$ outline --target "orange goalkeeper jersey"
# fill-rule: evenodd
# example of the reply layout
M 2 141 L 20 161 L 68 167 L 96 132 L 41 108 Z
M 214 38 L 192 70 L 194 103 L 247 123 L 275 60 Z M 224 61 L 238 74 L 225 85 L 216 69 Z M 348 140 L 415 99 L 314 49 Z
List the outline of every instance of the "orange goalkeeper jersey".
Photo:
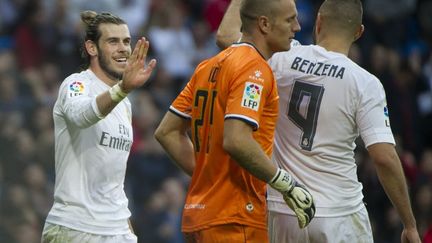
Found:
M 251 125 L 255 131 L 253 135 L 255 139 L 261 146 L 268 156 L 271 156 L 274 132 L 278 111 L 278 97 L 276 83 L 271 70 L 266 61 L 252 45 L 245 43 L 239 43 L 233 45 L 215 56 L 201 63 L 196 69 L 190 81 L 170 107 L 170 111 L 186 119 L 191 119 L 191 134 L 195 151 L 196 165 L 189 188 L 183 212 L 182 231 L 189 232 L 197 231 L 215 225 L 235 223 L 266 229 L 266 184 L 255 177 L 236 163 L 223 148 L 224 119 L 239 119 Z

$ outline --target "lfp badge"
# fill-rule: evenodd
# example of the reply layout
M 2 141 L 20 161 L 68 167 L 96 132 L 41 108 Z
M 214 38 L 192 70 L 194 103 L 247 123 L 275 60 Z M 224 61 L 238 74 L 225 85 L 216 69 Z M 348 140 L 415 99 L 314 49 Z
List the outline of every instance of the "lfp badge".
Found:
M 69 86 L 69 96 L 72 97 L 79 96 L 83 94 L 84 92 L 84 86 L 81 82 L 77 81 L 73 81 Z
M 389 111 L 387 106 L 384 107 L 385 123 L 386 127 L 390 127 L 389 116 Z
M 387 106 L 385 106 L 384 109 L 384 115 L 387 117 L 389 117 L 389 112 Z
M 257 111 L 259 107 L 263 86 L 250 82 L 246 82 L 241 106 L 244 107 Z

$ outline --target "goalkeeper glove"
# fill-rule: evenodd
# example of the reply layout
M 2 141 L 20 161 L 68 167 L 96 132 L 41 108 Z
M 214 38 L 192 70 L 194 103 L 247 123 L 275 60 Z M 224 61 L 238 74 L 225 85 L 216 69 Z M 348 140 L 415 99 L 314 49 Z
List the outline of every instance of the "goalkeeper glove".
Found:
M 298 219 L 299 227 L 303 228 L 307 226 L 315 215 L 315 207 L 312 196 L 308 190 L 302 185 L 297 183 L 291 176 L 287 171 L 278 168 L 277 172 L 273 178 L 269 183 L 273 188 L 282 193 L 284 199 L 286 203 L 295 213 Z

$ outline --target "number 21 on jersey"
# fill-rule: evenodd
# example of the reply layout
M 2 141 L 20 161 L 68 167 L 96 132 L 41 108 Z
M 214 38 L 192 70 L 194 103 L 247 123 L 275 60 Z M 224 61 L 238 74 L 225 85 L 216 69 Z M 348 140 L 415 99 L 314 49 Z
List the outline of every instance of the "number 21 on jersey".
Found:
M 202 149 L 206 149 L 207 154 L 209 150 L 209 139 L 211 135 L 211 127 L 213 123 L 213 118 L 214 106 L 215 100 L 217 96 L 217 89 L 198 89 L 194 96 L 194 109 L 198 109 L 199 113 L 198 117 L 192 120 L 193 136 L 194 145 L 196 152 L 200 152 Z M 208 82 L 212 83 L 216 83 L 216 77 L 219 72 L 220 68 L 218 67 L 213 67 L 209 76 Z M 203 144 L 205 148 L 202 148 Z

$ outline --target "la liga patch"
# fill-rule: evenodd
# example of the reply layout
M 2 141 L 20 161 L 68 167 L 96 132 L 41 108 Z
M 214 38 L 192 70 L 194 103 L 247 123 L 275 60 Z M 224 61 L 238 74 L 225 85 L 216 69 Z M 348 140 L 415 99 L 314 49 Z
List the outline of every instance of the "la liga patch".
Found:
M 69 97 L 74 97 L 78 96 L 83 95 L 85 89 L 83 83 L 79 81 L 75 81 L 71 83 L 70 82 L 68 91 Z
M 259 111 L 258 110 L 260 103 L 261 96 L 263 88 L 263 86 L 250 82 L 246 82 L 242 100 L 241 105 L 243 107 L 251 109 L 255 111 Z

